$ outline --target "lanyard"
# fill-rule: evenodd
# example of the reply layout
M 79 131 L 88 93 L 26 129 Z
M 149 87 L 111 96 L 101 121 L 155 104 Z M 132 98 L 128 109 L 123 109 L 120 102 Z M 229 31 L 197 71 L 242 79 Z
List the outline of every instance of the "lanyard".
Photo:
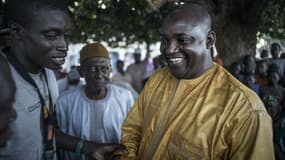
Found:
M 54 113 L 52 105 L 52 101 L 49 87 L 47 79 L 47 77 L 45 69 L 43 69 L 43 72 L 44 76 L 47 86 L 48 93 L 49 97 L 49 108 L 46 106 L 45 101 L 45 100 L 34 80 L 32 78 L 24 68 L 23 66 L 18 60 L 12 53 L 8 53 L 6 54 L 7 58 L 13 67 L 14 67 L 18 74 L 20 74 L 22 78 L 35 88 L 39 96 L 41 105 L 41 128 L 43 136 L 44 149 L 47 150 L 52 150 L 54 149 L 53 144 L 54 124 Z

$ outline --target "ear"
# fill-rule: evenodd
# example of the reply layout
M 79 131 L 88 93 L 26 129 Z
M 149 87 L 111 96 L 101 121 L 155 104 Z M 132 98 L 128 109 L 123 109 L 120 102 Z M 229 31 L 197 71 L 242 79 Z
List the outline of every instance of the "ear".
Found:
M 23 32 L 23 28 L 20 24 L 13 22 L 10 21 L 8 25 L 11 36 L 17 39 L 19 39 Z
M 108 72 L 109 76 L 109 78 L 112 71 L 112 66 L 110 62 L 108 66 L 109 68 L 109 74 Z
M 207 36 L 207 40 L 206 45 L 207 49 L 209 49 L 213 47 L 215 43 L 216 39 L 216 35 L 214 31 L 209 31 Z

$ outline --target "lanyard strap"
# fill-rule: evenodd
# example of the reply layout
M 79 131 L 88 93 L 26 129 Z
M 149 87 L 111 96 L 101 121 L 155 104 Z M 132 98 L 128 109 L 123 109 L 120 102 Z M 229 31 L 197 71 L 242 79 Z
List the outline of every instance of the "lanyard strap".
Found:
M 35 82 L 32 78 L 24 68 L 23 66 L 18 60 L 12 53 L 8 53 L 7 55 L 6 53 L 7 58 L 12 65 L 14 67 L 18 74 L 20 74 L 23 79 L 33 86 L 36 90 L 39 96 L 41 105 L 41 127 L 42 133 L 44 138 L 43 139 L 45 150 L 53 150 L 53 134 L 54 124 L 53 126 L 54 118 L 54 113 L 52 105 L 51 106 L 52 102 L 51 96 L 46 73 L 44 68 L 43 71 L 43 72 L 47 87 L 49 97 L 49 110 L 47 107 L 43 96 L 40 91 L 39 87 L 37 86 Z

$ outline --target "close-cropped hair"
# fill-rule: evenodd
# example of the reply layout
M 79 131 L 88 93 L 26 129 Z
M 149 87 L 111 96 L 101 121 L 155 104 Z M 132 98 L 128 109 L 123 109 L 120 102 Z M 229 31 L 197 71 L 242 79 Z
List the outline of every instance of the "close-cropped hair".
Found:
M 64 0 L 6 0 L 4 7 L 4 17 L 8 19 L 8 21 L 12 21 L 20 24 L 24 26 L 26 26 L 30 23 L 29 19 L 30 19 L 37 14 L 35 14 L 38 10 L 43 9 L 49 9 L 54 10 L 67 11 L 66 5 Z

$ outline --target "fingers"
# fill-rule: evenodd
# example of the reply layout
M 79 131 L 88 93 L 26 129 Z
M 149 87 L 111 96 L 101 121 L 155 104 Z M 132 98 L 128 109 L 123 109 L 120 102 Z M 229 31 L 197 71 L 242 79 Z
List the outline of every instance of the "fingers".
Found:
M 120 156 L 127 155 L 129 153 L 127 149 L 123 148 L 125 149 L 119 149 L 114 152 L 113 151 L 113 156 Z
M 110 154 L 109 154 L 112 160 L 114 159 L 118 159 L 122 156 L 124 156 L 128 154 L 128 152 L 125 146 L 120 144 L 112 144 L 108 147 L 111 147 Z

